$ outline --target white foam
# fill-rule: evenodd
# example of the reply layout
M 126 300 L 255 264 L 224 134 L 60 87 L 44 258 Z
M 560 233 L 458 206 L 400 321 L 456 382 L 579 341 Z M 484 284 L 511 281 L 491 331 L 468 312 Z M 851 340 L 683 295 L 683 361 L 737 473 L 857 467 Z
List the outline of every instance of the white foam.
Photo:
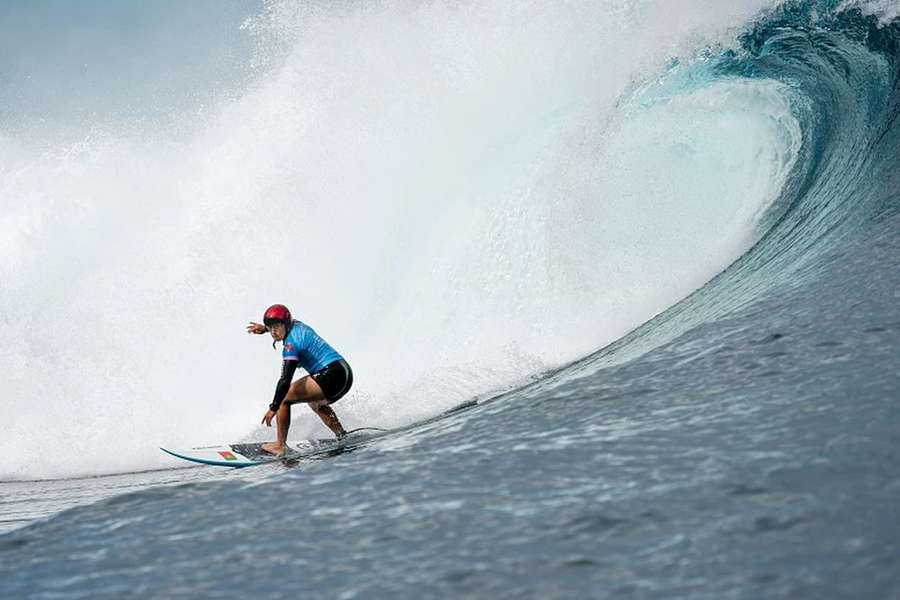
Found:
M 844 0 L 838 7 L 838 11 L 846 10 L 854 8 L 859 8 L 864 15 L 876 15 L 882 25 L 887 25 L 900 18 L 900 5 L 894 0 Z

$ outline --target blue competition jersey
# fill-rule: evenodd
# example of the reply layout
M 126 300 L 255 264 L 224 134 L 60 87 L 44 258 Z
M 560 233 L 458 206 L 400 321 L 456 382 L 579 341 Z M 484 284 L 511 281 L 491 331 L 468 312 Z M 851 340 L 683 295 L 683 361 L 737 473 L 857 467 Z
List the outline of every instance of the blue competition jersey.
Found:
M 332 362 L 340 360 L 344 358 L 339 354 L 309 326 L 298 320 L 294 320 L 293 325 L 290 332 L 283 342 L 283 356 L 284 360 L 298 361 L 298 365 L 311 374 L 316 373 Z

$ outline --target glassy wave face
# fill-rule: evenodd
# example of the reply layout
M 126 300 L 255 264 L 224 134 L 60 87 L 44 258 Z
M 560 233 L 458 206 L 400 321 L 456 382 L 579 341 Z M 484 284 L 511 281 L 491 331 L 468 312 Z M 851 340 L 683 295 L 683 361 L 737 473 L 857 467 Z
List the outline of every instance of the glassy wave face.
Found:
M 130 474 L 95 479 L 98 501 L 60 513 L 58 502 L 0 538 L 0 588 L 12 597 L 141 594 L 168 597 L 223 590 L 225 595 L 423 596 L 897 598 L 900 471 L 900 24 L 891 2 L 679 3 L 678 20 L 667 3 L 615 2 L 574 6 L 317 6 L 274 3 L 243 24 L 256 42 L 261 73 L 199 122 L 166 128 L 162 144 L 106 121 L 103 134 L 37 151 L 14 132 L 3 137 L 3 261 L 6 388 L 3 479 L 62 479 L 7 482 L 3 507 L 22 512 L 20 498 L 60 497 L 85 485 L 73 476 L 164 466 L 146 447 L 267 435 L 246 427 L 264 407 L 279 362 L 239 331 L 269 301 L 290 302 L 354 363 L 358 388 L 334 407 L 348 425 L 410 426 L 346 452 L 297 465 L 259 467 L 258 475 L 181 479 Z M 48 350 L 72 373 L 59 390 L 40 377 Z M 298 413 L 294 436 L 321 435 L 311 418 Z M 478 405 L 433 421 L 425 419 L 474 396 Z

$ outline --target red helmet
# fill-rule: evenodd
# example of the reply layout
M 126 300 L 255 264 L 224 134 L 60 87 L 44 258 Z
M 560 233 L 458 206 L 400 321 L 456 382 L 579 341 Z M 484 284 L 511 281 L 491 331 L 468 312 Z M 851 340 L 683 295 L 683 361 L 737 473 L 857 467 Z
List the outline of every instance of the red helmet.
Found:
M 280 323 L 289 328 L 293 320 L 290 312 L 288 308 L 281 304 L 274 304 L 265 311 L 263 319 L 263 323 L 268 327 Z

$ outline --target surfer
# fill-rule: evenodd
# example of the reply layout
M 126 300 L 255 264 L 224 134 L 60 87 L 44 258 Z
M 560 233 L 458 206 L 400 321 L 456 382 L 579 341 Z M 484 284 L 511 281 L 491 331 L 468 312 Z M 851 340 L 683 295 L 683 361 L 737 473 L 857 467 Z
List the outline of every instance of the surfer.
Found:
M 283 344 L 283 362 L 281 376 L 277 384 L 273 400 L 261 422 L 271 427 L 272 418 L 276 418 L 277 428 L 277 440 L 263 445 L 262 450 L 278 456 L 283 454 L 291 421 L 291 404 L 306 403 L 339 439 L 347 434 L 330 405 L 346 394 L 353 384 L 353 375 L 349 364 L 309 326 L 298 320 L 293 319 L 288 308 L 280 303 L 269 307 L 264 314 L 263 323 L 249 322 L 246 332 L 259 335 L 269 332 L 273 339 L 273 349 L 280 340 Z M 299 365 L 310 374 L 292 383 L 295 370 Z

